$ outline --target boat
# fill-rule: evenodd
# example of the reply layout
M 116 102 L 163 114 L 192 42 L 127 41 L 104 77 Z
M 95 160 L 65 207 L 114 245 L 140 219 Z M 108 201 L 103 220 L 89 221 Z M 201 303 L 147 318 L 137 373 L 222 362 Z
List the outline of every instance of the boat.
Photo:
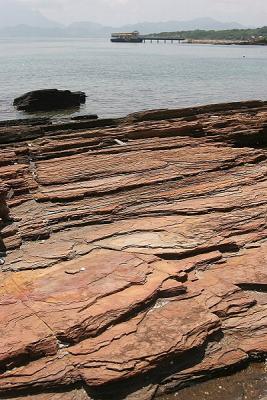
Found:
M 130 32 L 112 33 L 111 36 L 111 42 L 116 43 L 142 43 L 143 41 L 143 39 L 140 35 L 138 31 L 133 31 L 135 32 Z

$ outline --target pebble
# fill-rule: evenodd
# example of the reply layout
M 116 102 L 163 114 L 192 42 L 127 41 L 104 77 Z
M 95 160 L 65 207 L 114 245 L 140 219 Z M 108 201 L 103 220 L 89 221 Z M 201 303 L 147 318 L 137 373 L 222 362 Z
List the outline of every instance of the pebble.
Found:
M 127 144 L 118 139 L 114 139 L 117 144 L 123 146 Z
M 75 275 L 81 272 L 79 269 L 69 269 L 64 271 L 66 272 L 64 273 L 71 275 Z

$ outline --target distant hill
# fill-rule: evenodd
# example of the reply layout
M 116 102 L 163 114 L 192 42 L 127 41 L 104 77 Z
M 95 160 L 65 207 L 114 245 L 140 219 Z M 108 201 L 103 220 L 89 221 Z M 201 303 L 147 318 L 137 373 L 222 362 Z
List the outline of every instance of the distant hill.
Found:
M 49 20 L 40 13 L 31 9 L 30 7 L 23 5 L 16 0 L 11 0 L 8 6 L 3 7 L 4 0 L 0 0 L 1 13 L 0 14 L 0 36 L 47 37 L 80 37 L 109 36 L 112 31 L 131 31 L 138 30 L 141 34 L 158 33 L 163 32 L 186 31 L 198 29 L 205 30 L 244 29 L 245 27 L 236 22 L 224 23 L 211 18 L 201 18 L 188 21 L 149 22 L 130 24 L 118 27 L 105 26 L 100 24 L 88 21 L 75 22 L 68 26 L 64 26 Z
M 148 22 L 140 23 L 132 25 L 124 25 L 121 29 L 129 31 L 137 30 L 143 34 L 155 33 L 166 32 L 190 30 L 200 29 L 201 30 L 213 30 L 236 29 L 240 29 L 247 28 L 242 25 L 236 22 L 224 23 L 211 18 L 200 18 L 187 21 L 179 21 L 157 22 Z
M 105 26 L 87 21 L 73 23 L 64 30 L 69 33 L 81 33 L 86 34 L 109 33 L 113 31 L 132 31 L 136 30 L 143 34 L 154 33 L 159 33 L 163 31 L 190 30 L 199 29 L 203 30 L 207 30 L 238 29 L 246 28 L 238 23 L 233 22 L 227 23 L 223 23 L 211 18 L 201 18 L 188 21 L 178 21 L 156 22 L 145 22 L 134 24 L 129 24 L 118 27 Z
M 39 28 L 51 28 L 60 27 L 61 25 L 48 19 L 39 12 L 34 10 L 30 7 L 15 0 L 0 0 L 0 29 L 4 29 L 9 27 L 13 27 L 19 25 L 26 25 Z

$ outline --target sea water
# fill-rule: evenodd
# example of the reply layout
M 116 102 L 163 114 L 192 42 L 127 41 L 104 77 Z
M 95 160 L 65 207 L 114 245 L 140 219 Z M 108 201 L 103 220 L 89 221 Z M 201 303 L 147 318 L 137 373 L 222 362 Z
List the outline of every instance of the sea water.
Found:
M 256 99 L 267 99 L 267 46 L 238 46 L 204 45 L 169 43 L 152 43 L 148 42 L 139 44 L 111 43 L 108 38 L 77 38 L 8 39 L 0 38 L 0 120 L 36 116 L 16 111 L 12 104 L 14 98 L 28 91 L 46 88 L 54 88 L 85 91 L 88 97 L 86 105 L 78 109 L 52 113 L 58 115 L 96 113 L 101 117 L 115 117 L 142 110 L 161 108 L 173 108 L 211 103 Z

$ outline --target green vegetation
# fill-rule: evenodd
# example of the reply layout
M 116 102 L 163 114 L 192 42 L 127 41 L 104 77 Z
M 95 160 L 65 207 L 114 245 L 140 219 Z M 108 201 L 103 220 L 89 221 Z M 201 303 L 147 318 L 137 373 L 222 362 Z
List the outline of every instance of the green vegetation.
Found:
M 166 37 L 174 37 L 172 38 L 181 37 L 186 39 L 197 40 L 217 40 L 240 41 L 247 41 L 259 43 L 267 44 L 267 26 L 263 27 L 254 29 L 242 29 L 224 30 L 218 31 L 212 30 L 208 31 L 202 30 L 182 31 L 172 32 L 161 32 L 163 33 L 153 35 L 153 36 Z

